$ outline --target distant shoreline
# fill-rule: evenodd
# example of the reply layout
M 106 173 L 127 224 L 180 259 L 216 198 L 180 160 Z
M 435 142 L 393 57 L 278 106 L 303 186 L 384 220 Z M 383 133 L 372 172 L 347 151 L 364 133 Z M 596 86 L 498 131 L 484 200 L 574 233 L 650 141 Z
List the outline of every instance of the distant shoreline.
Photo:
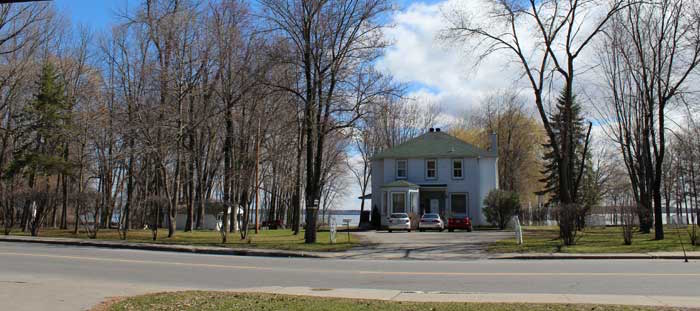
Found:
M 360 215 L 360 210 L 329 210 L 331 211 L 326 211 L 325 215 Z M 323 212 L 322 211 L 318 211 L 319 214 L 323 214 Z M 305 214 L 305 211 L 303 211 L 302 214 Z M 366 211 L 369 211 L 367 208 Z

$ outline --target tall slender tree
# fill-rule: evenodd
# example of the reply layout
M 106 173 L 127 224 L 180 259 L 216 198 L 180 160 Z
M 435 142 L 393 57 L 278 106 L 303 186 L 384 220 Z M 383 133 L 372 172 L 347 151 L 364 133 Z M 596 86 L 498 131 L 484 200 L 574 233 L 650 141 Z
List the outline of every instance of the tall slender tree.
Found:
M 574 121 L 572 111 L 573 107 L 576 78 L 581 67 L 580 57 L 592 46 L 592 42 L 601 35 L 604 29 L 616 15 L 628 5 L 628 0 L 601 1 L 572 1 L 550 0 L 543 1 L 489 0 L 486 4 L 487 19 L 476 20 L 471 10 L 457 8 L 446 14 L 450 23 L 443 35 L 443 39 L 453 43 L 467 42 L 478 54 L 477 61 L 496 53 L 504 52 L 511 56 L 519 68 L 522 75 L 528 82 L 534 96 L 534 101 L 550 143 L 552 158 L 557 164 L 558 178 L 557 193 L 563 209 L 576 208 L 578 203 L 576 199 L 579 172 L 571 169 L 576 166 L 575 148 L 570 145 L 576 138 L 576 133 L 572 133 Z M 563 123 L 558 132 L 553 125 L 556 121 L 551 118 L 552 114 L 548 109 L 549 98 L 555 96 L 546 92 L 551 85 L 561 85 L 563 89 Z M 575 242 L 570 228 L 560 227 L 560 234 L 567 245 Z M 532 28 L 534 32 L 524 31 L 523 26 Z

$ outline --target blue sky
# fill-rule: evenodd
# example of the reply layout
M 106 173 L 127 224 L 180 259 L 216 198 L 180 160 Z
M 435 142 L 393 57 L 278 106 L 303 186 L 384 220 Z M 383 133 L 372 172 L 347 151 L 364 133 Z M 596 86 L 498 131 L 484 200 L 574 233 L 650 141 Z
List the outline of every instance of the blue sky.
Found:
M 114 19 L 114 11 L 123 9 L 126 4 L 135 5 L 139 3 L 139 0 L 53 0 L 59 9 L 69 15 L 74 22 L 90 25 L 95 28 L 103 28 L 111 23 Z M 440 2 L 436 0 L 418 1 L 402 0 L 396 2 L 402 9 L 414 3 L 419 2 L 430 4 Z
M 91 26 L 95 30 L 105 29 L 114 19 L 114 11 L 122 7 L 126 4 L 127 0 L 54 0 L 56 7 L 62 12 L 69 16 L 74 23 L 79 23 Z M 137 2 L 133 0 L 128 0 L 133 3 Z

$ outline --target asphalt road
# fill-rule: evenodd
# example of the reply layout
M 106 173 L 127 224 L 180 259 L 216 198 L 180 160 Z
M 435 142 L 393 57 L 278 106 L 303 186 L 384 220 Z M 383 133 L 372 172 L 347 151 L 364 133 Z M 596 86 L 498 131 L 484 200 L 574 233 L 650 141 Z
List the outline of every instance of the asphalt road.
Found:
M 162 290 L 207 289 L 223 290 L 241 288 L 269 286 L 304 286 L 316 288 L 352 288 L 483 293 L 614 295 L 696 296 L 700 293 L 700 262 L 684 263 L 680 261 L 646 260 L 589 260 L 506 261 L 490 260 L 462 261 L 331 260 L 325 259 L 290 259 L 207 255 L 14 243 L 0 243 L 0 310 L 72 310 L 85 309 L 108 297 L 137 294 Z
M 430 260 L 434 259 L 449 260 L 464 260 L 485 259 L 489 256 L 486 251 L 488 244 L 496 241 L 515 237 L 513 232 L 489 230 L 471 232 L 461 231 L 451 232 L 443 231 L 411 232 L 395 231 L 391 233 L 384 231 L 371 231 L 354 233 L 371 244 L 349 252 L 347 258 L 362 259 L 407 259 Z

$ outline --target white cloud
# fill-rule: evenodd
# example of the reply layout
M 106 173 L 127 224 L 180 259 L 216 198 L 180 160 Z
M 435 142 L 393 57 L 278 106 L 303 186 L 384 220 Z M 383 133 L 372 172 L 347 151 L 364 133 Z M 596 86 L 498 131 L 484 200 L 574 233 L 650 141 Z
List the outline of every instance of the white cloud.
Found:
M 448 26 L 443 13 L 446 7 L 451 7 L 455 5 L 474 7 L 478 6 L 478 1 L 446 1 L 433 4 L 413 3 L 404 10 L 396 13 L 392 20 L 394 27 L 385 31 L 385 36 L 394 43 L 377 65 L 379 69 L 390 73 L 400 81 L 417 85 L 408 95 L 419 99 L 440 104 L 444 109 L 445 113 L 453 117 L 461 116 L 464 111 L 478 106 L 484 96 L 498 89 L 511 88 L 518 84 L 519 72 L 505 57 L 495 55 L 486 59 L 476 68 L 473 61 L 473 56 L 466 53 L 463 47 L 446 44 L 438 39 L 440 32 Z

